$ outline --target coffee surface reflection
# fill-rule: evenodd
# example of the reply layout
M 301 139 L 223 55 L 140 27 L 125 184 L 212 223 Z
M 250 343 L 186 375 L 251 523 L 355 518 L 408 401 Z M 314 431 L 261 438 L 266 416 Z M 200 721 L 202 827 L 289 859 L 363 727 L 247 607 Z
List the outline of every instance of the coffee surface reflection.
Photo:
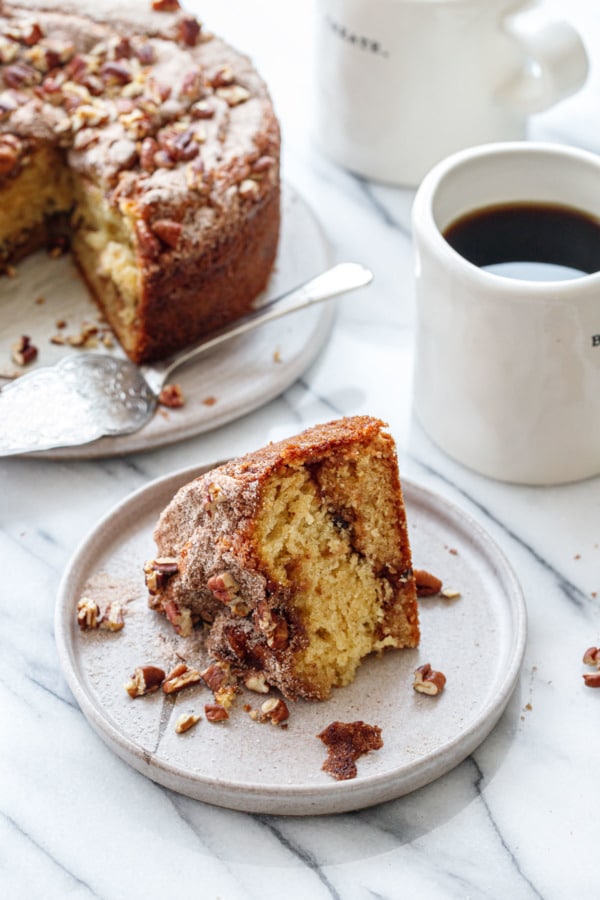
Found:
M 565 280 L 600 271 L 600 220 L 578 209 L 561 205 L 538 203 L 520 203 L 489 206 L 469 212 L 451 223 L 443 232 L 445 239 L 462 256 L 470 262 L 495 274 L 506 277 L 532 281 Z

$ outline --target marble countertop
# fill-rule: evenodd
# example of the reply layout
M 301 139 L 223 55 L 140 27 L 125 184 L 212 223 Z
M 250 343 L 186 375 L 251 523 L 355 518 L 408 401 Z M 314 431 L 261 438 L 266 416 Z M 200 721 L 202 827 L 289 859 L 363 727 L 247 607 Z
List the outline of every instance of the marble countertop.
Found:
M 265 898 L 498 898 L 559 900 L 581 896 L 599 896 L 596 817 L 600 804 L 598 764 L 598 692 L 583 687 L 582 655 L 587 646 L 600 644 L 600 478 L 566 486 L 534 488 L 492 482 L 454 463 L 423 434 L 410 413 L 414 307 L 409 216 L 413 191 L 374 184 L 342 170 L 319 154 L 311 132 L 311 56 L 313 1 L 290 7 L 275 0 L 215 2 L 189 4 L 210 27 L 250 54 L 271 85 L 284 136 L 283 174 L 318 215 L 339 259 L 356 259 L 376 273 L 367 304 L 358 294 L 340 301 L 332 335 L 315 362 L 283 395 L 233 423 L 175 445 L 128 456 L 95 460 L 4 459 L 0 461 L 0 555 L 3 577 L 0 592 L 0 895 L 15 900 L 37 898 Z M 527 648 L 517 688 L 494 731 L 466 760 L 436 782 L 389 803 L 337 816 L 291 818 L 248 814 L 202 804 L 158 786 L 121 762 L 91 729 L 67 687 L 59 665 L 53 630 L 54 604 L 60 578 L 76 545 L 117 502 L 158 476 L 250 450 L 318 422 L 360 412 L 386 419 L 399 447 L 402 476 L 445 497 L 476 520 L 502 548 L 523 587 L 529 620 Z M 530 137 L 569 143 L 599 152 L 598 101 L 600 94 L 600 11 L 587 0 L 571 0 L 568 16 L 581 29 L 593 63 L 588 83 L 579 94 L 531 121 Z

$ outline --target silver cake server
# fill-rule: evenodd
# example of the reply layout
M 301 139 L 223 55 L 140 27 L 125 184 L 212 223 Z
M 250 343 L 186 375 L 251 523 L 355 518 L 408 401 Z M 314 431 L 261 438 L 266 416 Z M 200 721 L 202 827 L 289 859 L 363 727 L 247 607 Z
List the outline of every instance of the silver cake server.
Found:
M 152 365 L 138 366 L 128 360 L 105 354 L 83 352 L 66 357 L 54 366 L 37 369 L 18 378 L 0 391 L 0 456 L 5 456 L 86 444 L 102 437 L 129 434 L 141 429 L 154 414 L 161 389 L 177 369 L 218 345 L 268 322 L 368 284 L 374 277 L 369 270 L 357 263 L 341 263 L 203 339 L 197 344 L 176 355 Z

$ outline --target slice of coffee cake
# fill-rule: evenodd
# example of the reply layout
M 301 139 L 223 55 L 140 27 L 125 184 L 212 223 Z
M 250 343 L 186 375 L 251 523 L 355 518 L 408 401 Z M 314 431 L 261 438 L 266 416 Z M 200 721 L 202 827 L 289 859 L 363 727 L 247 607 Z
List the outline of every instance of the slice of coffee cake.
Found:
M 189 633 L 196 622 L 209 622 L 208 648 L 214 658 L 228 664 L 236 677 L 277 687 L 290 699 L 325 700 L 333 687 L 350 683 L 363 657 L 386 648 L 416 647 L 419 637 L 416 595 L 395 444 L 382 422 L 369 416 L 339 419 L 231 461 L 184 486 L 164 510 L 156 528 L 157 558 L 145 565 L 153 606 L 165 613 L 180 633 Z

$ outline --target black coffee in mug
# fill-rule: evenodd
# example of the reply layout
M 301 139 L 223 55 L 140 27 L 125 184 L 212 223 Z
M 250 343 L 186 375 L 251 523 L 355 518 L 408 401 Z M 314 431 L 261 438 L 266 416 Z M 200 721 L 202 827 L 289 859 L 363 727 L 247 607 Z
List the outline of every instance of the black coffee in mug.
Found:
M 564 280 L 600 271 L 600 220 L 589 214 L 571 207 L 555 204 L 532 202 L 521 202 L 486 207 L 469 212 L 450 224 L 444 231 L 444 237 L 457 252 L 471 263 L 499 275 L 526 280 Z

